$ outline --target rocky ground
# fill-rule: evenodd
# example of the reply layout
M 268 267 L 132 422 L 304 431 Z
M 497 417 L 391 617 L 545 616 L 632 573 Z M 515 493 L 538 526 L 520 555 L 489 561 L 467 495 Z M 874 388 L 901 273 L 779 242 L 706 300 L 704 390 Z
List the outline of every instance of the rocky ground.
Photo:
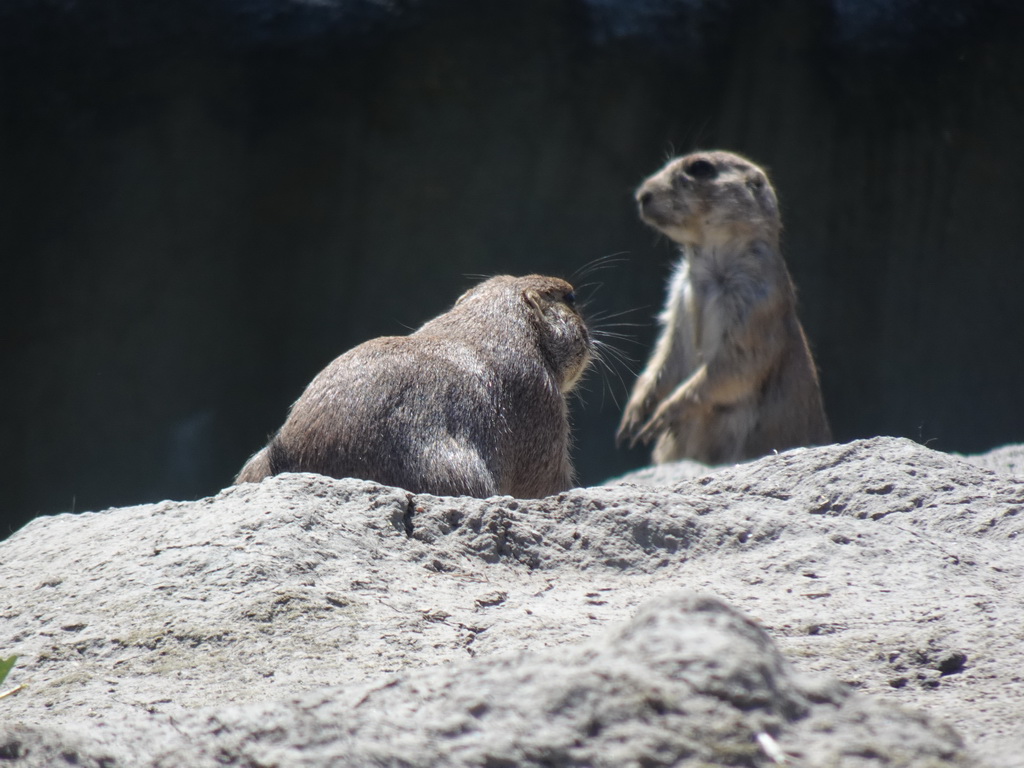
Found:
M 0 545 L 0 656 L 19 655 L 2 690 L 26 686 L 0 700 L 0 764 L 16 766 L 586 766 L 1016 766 L 1024 752 L 1024 484 L 1019 447 L 970 458 L 943 454 L 903 439 L 879 438 L 787 453 L 716 471 L 690 464 L 663 467 L 542 500 L 435 498 L 359 481 L 292 474 L 224 491 L 212 498 L 37 519 Z

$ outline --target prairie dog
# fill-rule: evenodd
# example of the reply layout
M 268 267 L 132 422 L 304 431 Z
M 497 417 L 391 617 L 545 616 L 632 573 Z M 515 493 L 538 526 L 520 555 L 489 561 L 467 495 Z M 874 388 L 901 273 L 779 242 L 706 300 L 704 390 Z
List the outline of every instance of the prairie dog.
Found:
M 357 477 L 400 487 L 416 493 L 486 497 L 501 494 L 524 498 L 542 497 L 571 488 L 574 481 L 566 397 L 583 375 L 591 359 L 592 341 L 586 325 L 576 308 L 573 286 L 558 278 L 531 275 L 526 277 L 496 276 L 463 293 L 453 307 L 409 335 L 371 339 L 340 356 L 317 375 L 292 408 L 283 426 L 267 445 L 246 463 L 234 483 L 251 482 L 283 472 L 313 472 L 336 477 Z
M 645 443 L 656 440 L 652 458 L 657 464 L 687 458 L 710 464 L 735 462 L 794 447 L 832 442 L 815 367 L 795 306 L 795 291 L 779 247 L 781 222 L 775 193 L 764 171 L 749 161 L 728 151 L 709 151 L 676 158 L 641 184 L 636 194 L 641 219 L 680 245 L 681 255 L 671 278 L 666 305 L 659 319 L 663 329 L 648 364 L 636 382 L 621 419 L 617 439 Z

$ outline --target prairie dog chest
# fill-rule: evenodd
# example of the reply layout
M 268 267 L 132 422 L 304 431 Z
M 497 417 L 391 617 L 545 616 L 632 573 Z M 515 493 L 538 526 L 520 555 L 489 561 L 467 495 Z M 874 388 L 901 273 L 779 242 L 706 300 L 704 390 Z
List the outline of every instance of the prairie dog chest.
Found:
M 767 297 L 771 289 L 764 266 L 756 253 L 711 251 L 689 254 L 686 285 L 681 289 L 692 340 L 705 361 L 713 357 L 730 330 L 744 323 L 752 307 Z

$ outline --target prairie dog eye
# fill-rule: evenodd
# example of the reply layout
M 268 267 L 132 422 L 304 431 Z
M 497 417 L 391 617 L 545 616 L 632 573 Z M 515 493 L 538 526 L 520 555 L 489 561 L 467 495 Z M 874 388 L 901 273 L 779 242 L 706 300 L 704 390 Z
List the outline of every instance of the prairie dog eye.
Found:
M 575 308 L 576 298 L 574 291 L 569 291 L 563 295 L 563 300 L 570 308 Z
M 697 159 L 688 164 L 683 171 L 689 176 L 698 180 L 709 180 L 717 177 L 717 170 L 711 162 L 701 159 Z

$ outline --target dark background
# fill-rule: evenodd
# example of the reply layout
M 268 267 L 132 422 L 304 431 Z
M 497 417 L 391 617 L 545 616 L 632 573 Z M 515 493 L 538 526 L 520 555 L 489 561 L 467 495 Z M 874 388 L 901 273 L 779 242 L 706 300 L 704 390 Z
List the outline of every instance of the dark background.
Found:
M 0 5 L 0 210 L 2 357 L 0 436 L 0 538 L 36 514 L 204 496 L 220 489 L 284 419 L 287 408 L 317 371 L 343 350 L 373 336 L 402 333 L 444 310 L 479 274 L 540 272 L 567 276 L 598 257 L 620 253 L 622 261 L 583 280 L 591 314 L 630 312 L 613 322 L 637 341 L 618 344 L 640 364 L 646 359 L 674 250 L 636 219 L 630 193 L 671 154 L 699 148 L 729 148 L 767 167 L 780 195 L 786 228 L 784 249 L 800 292 L 801 314 L 820 366 L 827 409 L 838 440 L 882 434 L 904 435 L 943 450 L 973 452 L 1024 439 L 1024 248 L 1024 14 L 1015 2 L 792 0 L 788 2 L 628 0 L 222 0 L 53 2 L 10 0 Z M 648 454 L 615 449 L 612 435 L 627 388 L 613 374 L 594 372 L 574 406 L 577 463 L 584 485 L 643 464 Z

